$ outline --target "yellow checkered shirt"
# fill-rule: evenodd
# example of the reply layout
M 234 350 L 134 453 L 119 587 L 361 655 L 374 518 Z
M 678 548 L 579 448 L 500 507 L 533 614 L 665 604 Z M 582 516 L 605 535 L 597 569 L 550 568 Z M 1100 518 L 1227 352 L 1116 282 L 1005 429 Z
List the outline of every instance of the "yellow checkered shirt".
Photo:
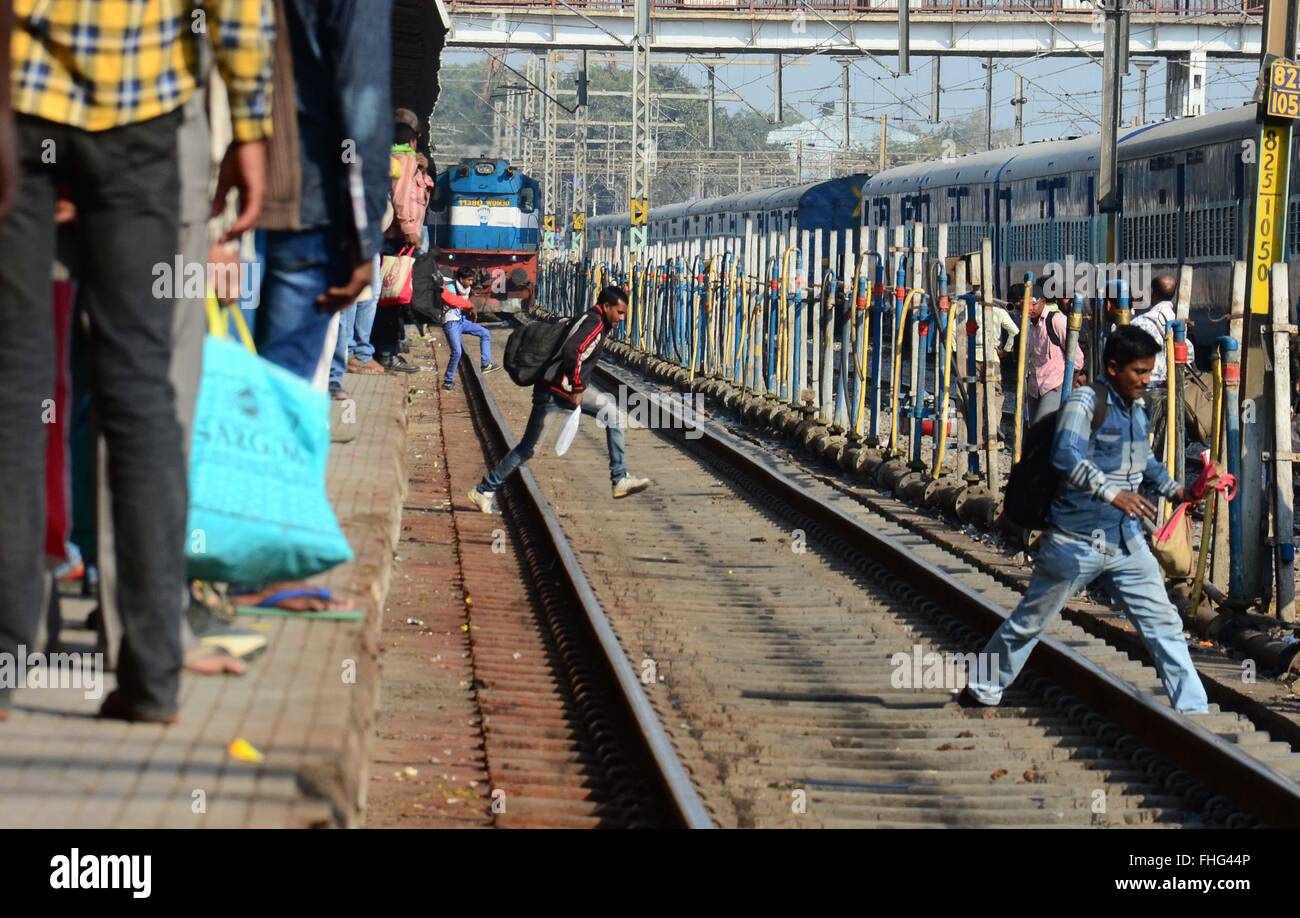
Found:
M 181 106 L 195 92 L 200 40 L 210 41 L 218 68 L 228 90 L 235 139 L 246 142 L 270 136 L 272 50 L 275 37 L 273 0 L 14 0 L 15 26 L 12 44 L 12 100 L 17 112 L 96 132 L 161 116 Z

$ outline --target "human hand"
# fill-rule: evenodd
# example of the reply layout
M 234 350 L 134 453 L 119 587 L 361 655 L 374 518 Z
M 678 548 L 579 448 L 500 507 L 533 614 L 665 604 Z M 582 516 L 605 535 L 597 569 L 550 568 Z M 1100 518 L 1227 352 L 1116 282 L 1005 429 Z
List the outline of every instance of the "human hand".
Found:
M 238 246 L 216 243 L 210 246 L 207 257 L 208 271 L 213 283 L 213 293 L 219 303 L 226 304 L 237 300 L 242 296 L 239 281 L 243 269 L 240 261 Z
M 238 192 L 239 212 L 234 222 L 222 235 L 219 241 L 223 243 L 233 240 L 249 229 L 253 228 L 259 216 L 265 192 L 266 152 L 266 141 L 233 142 L 228 148 L 219 169 L 217 185 L 214 193 L 210 216 L 217 218 L 225 207 L 228 194 L 233 190 Z
M 356 301 L 362 291 L 372 281 L 372 263 L 369 258 L 356 263 L 349 279 L 343 286 L 331 287 L 317 297 L 316 304 L 320 311 L 331 314 L 341 311 Z
M 1153 503 L 1135 492 L 1121 492 L 1112 500 L 1112 504 L 1131 518 L 1145 517 L 1153 521 L 1156 519 L 1156 508 Z

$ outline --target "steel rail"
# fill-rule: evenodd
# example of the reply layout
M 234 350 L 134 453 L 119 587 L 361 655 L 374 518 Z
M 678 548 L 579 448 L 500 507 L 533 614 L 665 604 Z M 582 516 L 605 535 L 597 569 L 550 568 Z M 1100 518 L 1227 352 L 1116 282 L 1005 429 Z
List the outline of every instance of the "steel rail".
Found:
M 578 561 L 560 523 L 526 464 L 510 484 L 513 499 L 525 501 L 527 512 L 539 523 L 537 528 L 547 547 L 553 552 L 560 581 L 569 593 L 570 607 L 593 647 L 599 650 L 598 663 L 614 690 L 615 700 L 629 724 L 635 728 L 628 731 L 642 747 L 639 751 L 656 779 L 677 828 L 714 828 L 713 822 L 681 762 Z M 476 361 L 465 358 L 461 367 L 470 397 L 478 402 L 492 422 L 486 432 L 503 454 L 515 444 L 511 431 L 483 380 Z

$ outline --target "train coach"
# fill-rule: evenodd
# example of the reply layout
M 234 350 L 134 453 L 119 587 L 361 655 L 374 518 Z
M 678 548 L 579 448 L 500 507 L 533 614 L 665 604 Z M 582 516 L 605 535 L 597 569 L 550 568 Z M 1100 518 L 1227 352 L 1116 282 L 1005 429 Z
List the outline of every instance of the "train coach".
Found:
M 531 307 L 536 291 L 541 199 L 540 184 L 504 159 L 465 159 L 438 174 L 430 207 L 437 266 L 450 276 L 458 267 L 467 266 L 480 272 L 484 282 L 474 288 L 470 298 L 482 312 L 511 313 Z
M 752 229 L 756 234 L 779 233 L 792 230 L 822 230 L 826 233 L 859 229 L 862 223 L 861 193 L 868 174 L 860 173 L 834 179 L 742 193 L 652 208 L 649 216 L 647 239 L 651 243 L 744 236 L 747 221 L 752 221 Z M 604 247 L 614 247 L 627 242 L 630 216 L 625 212 L 589 218 L 587 222 L 589 244 Z
M 1203 346 L 1227 329 L 1233 262 L 1248 259 L 1251 210 L 1259 158 L 1254 107 L 1243 108 L 1125 130 L 1119 135 L 1119 207 L 1115 264 L 1106 263 L 1106 218 L 1095 206 L 1100 140 L 1096 135 L 968 155 L 948 162 L 920 163 L 881 172 L 867 181 L 863 191 L 869 239 L 877 228 L 924 223 L 931 251 L 938 223 L 949 224 L 949 254 L 977 250 L 983 238 L 992 239 L 995 259 L 995 294 L 1004 298 L 1010 285 L 1031 271 L 1039 278 L 1056 278 L 1059 295 L 1094 294 L 1108 276 L 1127 276 L 1135 297 L 1143 297 L 1151 275 L 1189 265 L 1194 268 L 1190 336 Z M 1300 278 L 1300 188 L 1289 199 L 1288 259 L 1293 287 Z M 1296 150 L 1291 166 L 1293 175 L 1300 158 Z

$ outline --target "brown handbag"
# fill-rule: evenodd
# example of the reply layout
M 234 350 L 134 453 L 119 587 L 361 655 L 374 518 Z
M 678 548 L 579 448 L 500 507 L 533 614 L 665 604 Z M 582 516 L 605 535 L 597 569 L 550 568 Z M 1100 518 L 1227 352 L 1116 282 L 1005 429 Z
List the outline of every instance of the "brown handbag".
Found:
M 1170 518 L 1152 537 L 1152 546 L 1153 552 L 1165 573 L 1170 579 L 1186 579 L 1192 575 L 1194 563 L 1192 544 L 1191 520 L 1187 510 L 1191 504 L 1185 502 L 1178 505 L 1174 510 Z

